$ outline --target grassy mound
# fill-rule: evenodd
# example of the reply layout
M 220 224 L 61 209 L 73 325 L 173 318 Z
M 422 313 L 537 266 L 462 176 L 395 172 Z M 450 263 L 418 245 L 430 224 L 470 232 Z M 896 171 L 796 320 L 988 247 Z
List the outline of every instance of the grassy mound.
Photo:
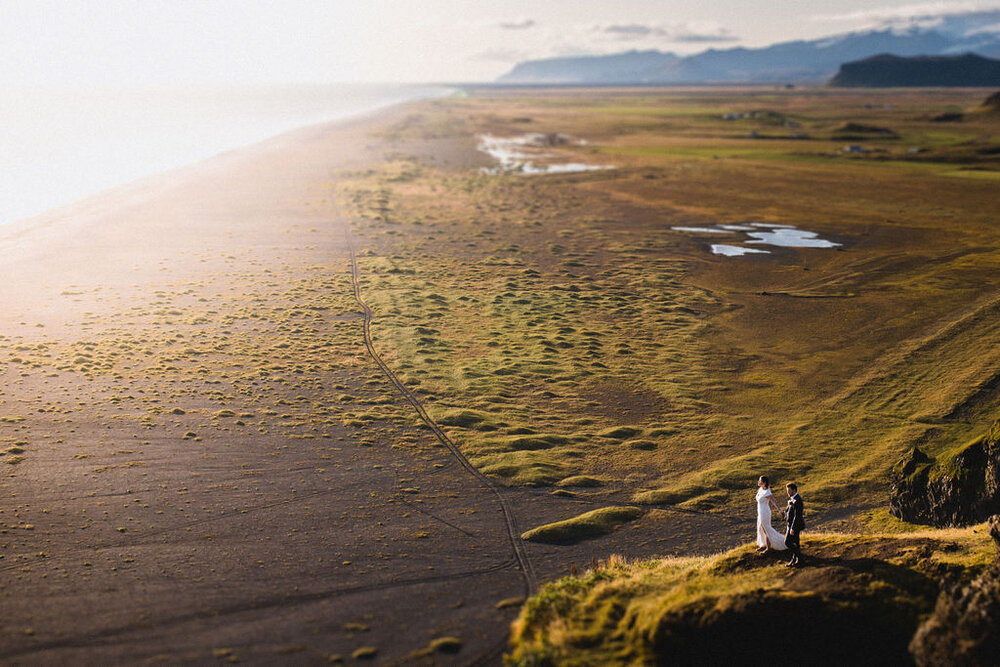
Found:
M 585 513 L 573 518 L 541 526 L 523 533 L 521 537 L 525 540 L 541 542 L 565 542 L 597 536 L 611 532 L 618 526 L 638 518 L 644 513 L 640 508 L 628 506 L 621 507 L 607 507 Z
M 606 429 L 598 433 L 599 437 L 617 440 L 622 440 L 633 437 L 642 433 L 643 432 L 641 428 L 630 426 L 619 426 Z
M 776 645 L 784 634 L 796 634 L 798 655 L 807 662 L 838 663 L 853 662 L 899 664 L 912 661 L 906 648 L 920 621 L 934 607 L 941 577 L 970 578 L 988 565 L 994 550 L 984 528 L 864 536 L 836 534 L 809 536 L 805 542 L 806 567 L 789 571 L 778 558 L 758 558 L 749 545 L 715 556 L 628 563 L 616 557 L 578 578 L 568 577 L 547 585 L 526 603 L 513 628 L 511 665 L 656 664 L 714 664 L 741 660 L 758 650 L 761 636 Z
M 462 428 L 482 430 L 492 430 L 496 428 L 491 422 L 488 415 L 479 411 L 464 409 L 453 409 L 435 416 L 438 423 L 444 426 L 453 426 Z
M 586 475 L 573 475 L 575 476 L 568 477 L 556 483 L 556 487 L 579 487 L 590 488 L 603 486 L 604 482 L 598 478 Z
M 547 452 L 526 450 L 470 457 L 470 461 L 485 474 L 500 478 L 504 482 L 511 485 L 534 486 L 551 485 L 569 475 L 570 469 Z

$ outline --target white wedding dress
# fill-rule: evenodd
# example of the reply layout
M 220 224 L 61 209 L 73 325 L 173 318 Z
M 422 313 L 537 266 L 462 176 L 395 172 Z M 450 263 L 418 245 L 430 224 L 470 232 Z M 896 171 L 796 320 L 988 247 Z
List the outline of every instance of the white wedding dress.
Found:
M 772 494 L 771 490 L 760 488 L 756 494 L 757 508 L 757 535 L 756 542 L 758 547 L 762 547 L 769 543 L 771 549 L 778 550 L 786 550 L 785 540 L 784 536 L 772 527 L 771 522 L 772 514 L 769 499 Z

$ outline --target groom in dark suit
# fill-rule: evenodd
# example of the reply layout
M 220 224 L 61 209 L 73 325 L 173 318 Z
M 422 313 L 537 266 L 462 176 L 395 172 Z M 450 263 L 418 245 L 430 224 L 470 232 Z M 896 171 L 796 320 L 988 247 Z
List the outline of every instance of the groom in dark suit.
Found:
M 789 498 L 786 510 L 781 513 L 786 517 L 787 526 L 785 543 L 792 553 L 791 560 L 787 563 L 787 567 L 795 567 L 799 565 L 801 560 L 800 535 L 805 526 L 804 517 L 804 503 L 797 490 L 797 486 L 793 481 L 786 485 L 786 492 Z

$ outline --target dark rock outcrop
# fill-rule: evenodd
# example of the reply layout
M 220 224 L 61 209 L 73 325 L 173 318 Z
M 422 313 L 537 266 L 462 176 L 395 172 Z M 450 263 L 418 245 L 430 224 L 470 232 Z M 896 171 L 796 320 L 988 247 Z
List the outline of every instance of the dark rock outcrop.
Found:
M 877 139 L 899 139 L 900 135 L 893 130 L 889 128 L 853 122 L 849 122 L 834 130 L 831 138 L 840 141 L 863 141 Z
M 961 112 L 945 112 L 931 117 L 931 122 L 944 123 L 960 122 L 964 120 L 965 114 Z
M 937 87 L 941 86 L 962 87 L 993 86 L 1000 85 L 1000 61 L 970 53 L 958 56 L 930 56 L 902 57 L 890 54 L 883 54 L 852 62 L 842 64 L 836 76 L 828 84 L 839 87 Z
M 890 495 L 890 512 L 895 516 L 906 521 L 943 527 L 977 523 L 1000 511 L 1000 421 L 997 421 L 986 436 L 969 443 L 950 455 L 932 459 L 915 447 L 893 468 Z
M 981 105 L 981 110 L 985 112 L 994 113 L 1000 113 L 1000 91 L 999 91 L 989 96 Z
M 932 615 L 918 630 L 910 644 L 910 650 L 917 664 L 923 666 L 968 666 L 993 665 L 1000 661 L 1000 552 L 998 558 L 987 571 L 967 585 L 954 585 L 942 591 Z M 991 534 L 1000 551 L 1000 516 L 993 516 L 990 522 Z

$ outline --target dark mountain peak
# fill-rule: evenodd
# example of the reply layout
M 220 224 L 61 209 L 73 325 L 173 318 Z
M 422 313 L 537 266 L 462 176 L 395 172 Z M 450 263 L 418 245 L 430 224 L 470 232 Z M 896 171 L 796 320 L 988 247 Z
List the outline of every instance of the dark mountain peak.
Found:
M 907 57 L 886 53 L 843 64 L 835 77 L 829 81 L 829 85 L 841 87 L 937 87 L 942 86 L 965 87 L 992 86 L 1000 85 L 1000 60 L 995 60 L 972 53 L 956 55 L 922 55 Z
M 905 62 L 930 62 L 975 64 L 991 62 L 997 62 L 991 59 L 983 57 L 971 52 L 955 55 L 919 55 L 906 57 L 888 53 L 881 53 L 855 62 L 859 63 Z

